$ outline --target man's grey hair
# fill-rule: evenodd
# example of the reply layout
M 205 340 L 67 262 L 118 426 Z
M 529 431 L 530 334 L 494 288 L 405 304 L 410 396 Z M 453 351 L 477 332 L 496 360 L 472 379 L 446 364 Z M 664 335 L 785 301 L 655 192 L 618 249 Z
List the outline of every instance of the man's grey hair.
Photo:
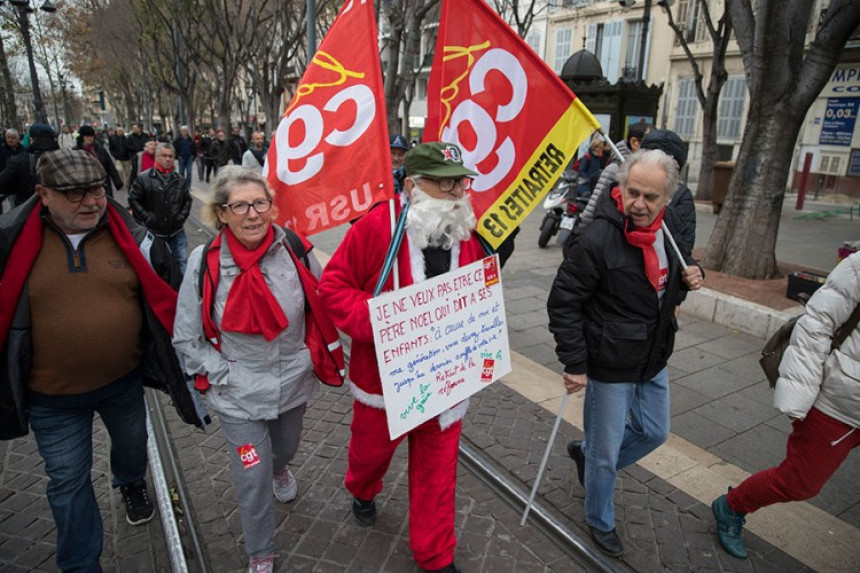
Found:
M 19 133 L 16 129 L 12 128 L 5 130 L 5 136 L 13 135 L 19 137 L 20 137 Z
M 230 194 L 234 187 L 246 184 L 256 184 L 264 191 L 267 198 L 272 199 L 273 193 L 266 179 L 255 171 L 236 165 L 232 165 L 219 168 L 211 189 L 209 199 L 203 207 L 201 214 L 205 221 L 219 230 L 225 227 L 217 215 L 225 209 L 221 206 L 228 203 Z
M 165 142 L 159 142 L 156 146 L 156 155 L 161 151 L 166 149 L 167 150 L 174 152 L 174 156 L 175 154 L 175 150 L 172 144 Z
M 187 125 L 183 125 L 180 127 L 180 131 L 184 131 L 183 130 L 187 132 L 189 131 L 189 127 Z
M 618 175 L 619 180 L 619 184 L 622 189 L 626 186 L 630 171 L 632 167 L 639 164 L 648 169 L 661 169 L 666 175 L 665 189 L 668 199 L 671 200 L 679 184 L 680 178 L 678 165 L 673 157 L 660 150 L 653 149 L 651 150 L 641 150 L 631 155 L 622 165 Z

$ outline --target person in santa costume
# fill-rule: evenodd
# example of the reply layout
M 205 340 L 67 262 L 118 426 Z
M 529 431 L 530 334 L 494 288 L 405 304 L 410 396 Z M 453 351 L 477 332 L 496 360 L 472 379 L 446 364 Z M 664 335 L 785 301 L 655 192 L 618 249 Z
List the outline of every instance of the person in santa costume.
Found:
M 416 562 L 424 571 L 458 572 L 453 560 L 456 543 L 454 532 L 456 473 L 461 423 L 469 402 L 462 402 L 394 440 L 390 439 L 375 351 L 368 304 L 381 273 L 386 253 L 392 237 L 392 223 L 389 211 L 384 205 L 373 209 L 352 226 L 327 266 L 320 283 L 320 293 L 336 326 L 353 339 L 349 375 L 354 404 L 345 486 L 354 497 L 352 513 L 361 526 L 373 526 L 377 512 L 375 497 L 382 491 L 384 477 L 396 449 L 404 438 L 408 441 L 410 545 Z M 397 256 L 400 285 L 407 286 L 450 271 L 484 258 L 487 254 L 474 232 L 476 220 L 466 189 L 476 173 L 464 167 L 460 150 L 454 143 L 433 142 L 418 145 L 406 154 L 404 192 L 398 196 L 398 212 L 408 202 L 406 232 Z M 384 284 L 383 291 L 395 290 L 390 276 Z

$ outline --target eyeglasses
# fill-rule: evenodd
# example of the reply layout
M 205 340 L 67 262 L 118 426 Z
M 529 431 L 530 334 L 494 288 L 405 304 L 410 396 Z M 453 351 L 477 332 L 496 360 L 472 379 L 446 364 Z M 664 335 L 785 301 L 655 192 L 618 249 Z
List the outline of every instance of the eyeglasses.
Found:
M 88 194 L 95 199 L 100 199 L 106 196 L 106 189 L 101 185 L 100 185 L 89 188 L 74 189 L 67 191 L 57 191 L 60 193 L 66 198 L 66 200 L 72 203 L 79 203 L 83 201 L 84 197 Z
M 466 177 L 456 178 L 443 178 L 437 179 L 421 175 L 416 177 L 417 179 L 428 180 L 436 183 L 441 192 L 451 192 L 458 183 L 464 190 L 468 190 L 471 185 L 471 178 Z
M 235 215 L 243 216 L 247 214 L 252 206 L 258 214 L 265 213 L 271 209 L 272 205 L 272 199 L 258 199 L 251 203 L 243 201 L 221 205 L 222 207 L 227 208 Z

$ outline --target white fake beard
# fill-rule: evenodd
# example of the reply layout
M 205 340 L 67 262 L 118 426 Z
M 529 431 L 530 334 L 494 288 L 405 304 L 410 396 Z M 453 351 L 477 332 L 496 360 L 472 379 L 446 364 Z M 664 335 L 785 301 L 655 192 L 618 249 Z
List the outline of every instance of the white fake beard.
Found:
M 440 247 L 449 251 L 455 243 L 468 239 L 476 225 L 476 218 L 468 196 L 464 196 L 456 200 L 448 199 L 436 199 L 421 190 L 417 182 L 411 192 L 410 208 L 407 214 L 407 229 L 410 240 L 416 244 L 422 250 L 428 247 Z

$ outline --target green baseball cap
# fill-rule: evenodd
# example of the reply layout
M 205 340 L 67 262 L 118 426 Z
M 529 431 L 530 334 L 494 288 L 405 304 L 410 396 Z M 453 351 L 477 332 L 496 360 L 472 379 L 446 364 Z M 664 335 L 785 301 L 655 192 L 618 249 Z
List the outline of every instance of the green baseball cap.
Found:
M 443 142 L 421 143 L 413 148 L 405 155 L 405 172 L 406 176 L 419 175 L 424 175 L 436 177 L 475 177 L 479 174 L 463 166 L 462 151 L 456 144 Z

